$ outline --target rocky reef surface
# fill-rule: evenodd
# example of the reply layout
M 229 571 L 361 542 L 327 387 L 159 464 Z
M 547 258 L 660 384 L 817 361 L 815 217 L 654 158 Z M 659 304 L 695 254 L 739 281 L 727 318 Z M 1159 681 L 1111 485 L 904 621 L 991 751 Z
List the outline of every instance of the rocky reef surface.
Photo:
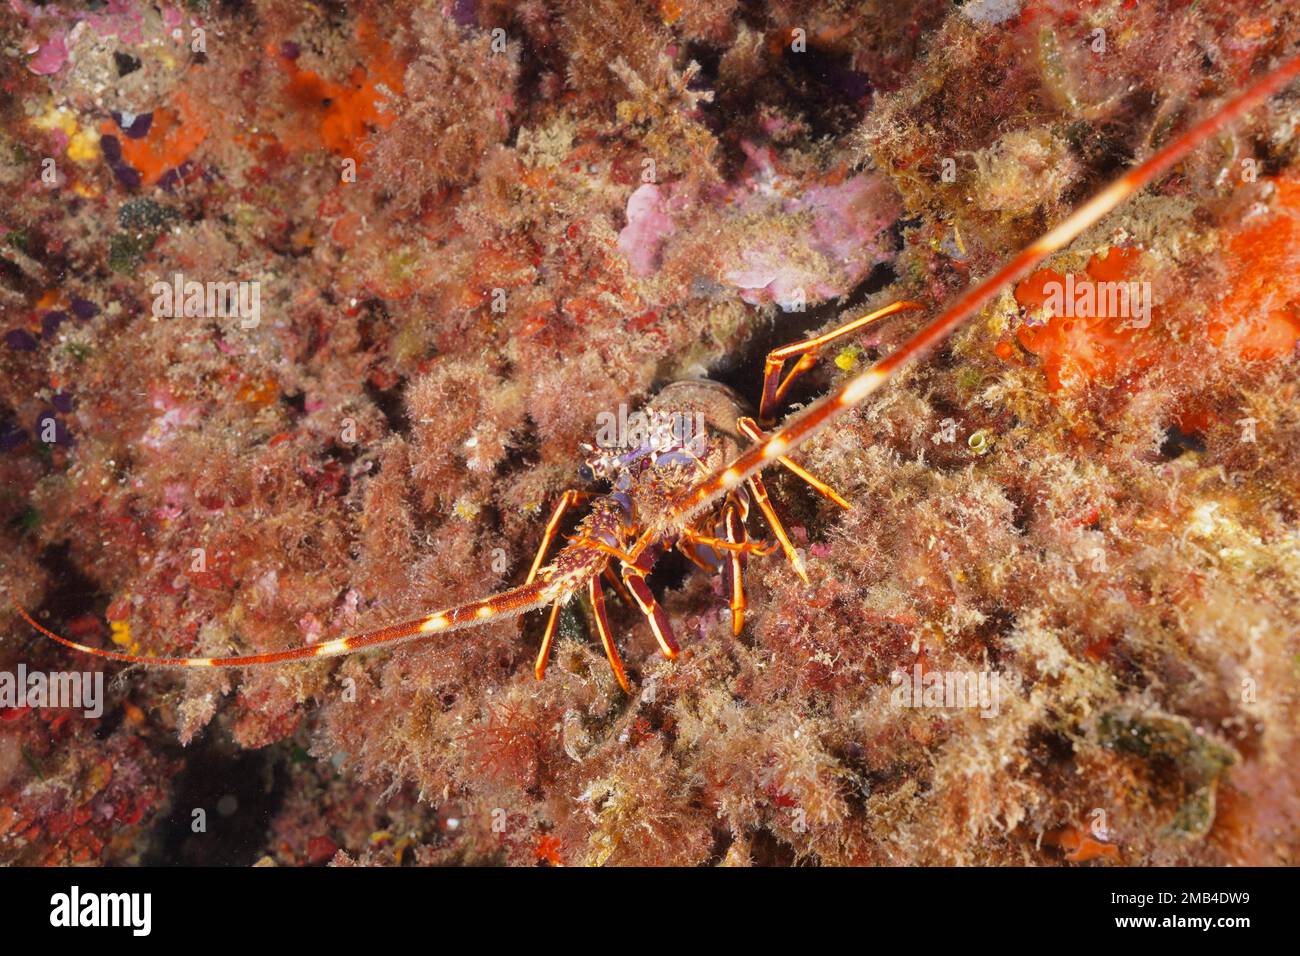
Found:
M 158 862 L 428 864 L 1296 864 L 1300 856 L 1300 425 L 1296 344 L 1300 334 L 1300 90 L 1275 97 L 1002 295 L 945 347 L 796 455 L 852 503 L 847 511 L 775 473 L 768 483 L 809 568 L 805 585 L 777 555 L 749 562 L 747 627 L 733 638 L 719 579 L 666 562 L 652 580 L 686 652 L 666 662 L 636 609 L 609 598 L 633 693 L 615 684 L 580 601 L 565 608 L 547 680 L 531 675 L 544 615 L 531 615 L 376 654 L 252 670 L 167 672 L 78 658 L 28 629 L 9 602 L 81 642 L 170 657 L 266 652 L 371 629 L 520 582 L 599 415 L 639 404 L 672 380 L 707 373 L 757 400 L 765 351 L 901 298 L 941 306 L 1300 41 L 1295 4 L 1217 0 L 930 0 L 862 2 L 612 0 L 98 3 L 6 1 L 0 24 L 0 669 L 104 672 L 102 714 L 16 702 L 0 710 L 0 862 L 35 864 Z M 832 348 L 791 397 L 796 405 L 893 348 L 922 320 L 906 312 Z M 1133 290 L 1065 309 L 1057 289 Z M 953 675 L 990 696 L 953 703 Z

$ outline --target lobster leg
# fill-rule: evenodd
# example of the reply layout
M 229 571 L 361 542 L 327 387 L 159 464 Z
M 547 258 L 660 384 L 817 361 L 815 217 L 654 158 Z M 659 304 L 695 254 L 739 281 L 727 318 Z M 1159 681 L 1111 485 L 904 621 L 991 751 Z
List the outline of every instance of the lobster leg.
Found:
M 561 497 L 548 522 L 540 545 L 529 573 L 524 584 L 531 584 L 542 566 L 545 556 L 557 533 L 559 525 L 564 515 L 570 507 L 593 496 L 590 492 L 571 489 L 565 491 Z
M 603 576 L 616 591 L 621 601 L 628 605 L 634 604 L 634 600 L 621 578 L 615 573 L 611 567 L 607 564 L 604 569 Z
M 693 546 L 697 541 L 689 534 L 683 534 L 676 543 L 676 549 L 702 571 L 708 574 L 714 573 L 718 567 L 710 565 L 700 558 Z
M 616 679 L 625 693 L 631 693 L 630 684 L 626 675 L 622 661 L 614 642 L 610 625 L 607 616 L 602 588 L 599 575 L 593 575 L 587 580 L 588 596 L 593 610 L 600 639 Z
M 636 564 L 624 563 L 621 570 L 622 578 L 647 621 L 664 655 L 669 659 L 675 659 L 681 651 L 675 639 L 667 616 L 654 597 L 645 579 L 647 569 Z
M 755 500 L 771 527 L 796 574 L 806 583 L 810 583 L 803 563 L 771 505 L 764 483 L 759 475 L 753 474 L 746 481 Z
M 769 353 L 765 362 L 763 387 L 759 412 L 760 420 L 769 421 L 776 406 L 796 378 L 815 364 L 818 350 L 836 339 L 852 333 L 876 321 L 901 311 L 922 308 L 919 303 L 908 301 L 899 301 L 869 314 L 850 321 L 824 334 L 793 343 L 774 350 Z M 786 360 L 794 357 L 798 359 L 787 376 L 782 380 L 781 375 Z
M 532 583 L 541 568 L 546 555 L 557 534 L 559 525 L 569 508 L 591 497 L 592 493 L 573 489 L 564 492 L 552 513 L 525 583 Z M 542 638 L 534 668 L 535 677 L 539 680 L 544 678 L 563 602 L 558 600 L 553 603 Z
M 831 487 L 785 456 L 780 456 L 776 461 L 830 500 L 847 510 L 851 510 L 852 505 L 844 499 Z M 759 429 L 756 422 L 748 416 L 743 416 L 737 420 L 737 428 L 747 437 L 755 441 L 762 441 L 769 437 L 766 433 Z
M 544 678 L 562 605 L 562 601 L 557 600 L 552 605 L 548 621 L 542 639 L 535 665 L 534 671 L 536 679 L 540 680 Z
M 730 550 L 725 557 L 723 580 L 729 591 L 729 599 L 733 636 L 739 635 L 743 627 L 745 612 L 747 604 L 744 592 L 743 575 L 745 564 L 745 553 L 735 550 Z M 722 519 L 727 541 L 733 544 L 742 544 L 746 542 L 747 535 L 740 509 L 732 499 L 725 505 Z
M 774 551 L 776 546 L 768 546 L 759 541 L 753 541 L 746 539 L 734 541 L 718 537 L 701 535 L 692 533 L 688 535 L 689 541 L 712 549 L 720 555 L 732 553 L 751 554 L 761 557 L 766 556 Z M 709 568 L 710 572 L 717 568 Z

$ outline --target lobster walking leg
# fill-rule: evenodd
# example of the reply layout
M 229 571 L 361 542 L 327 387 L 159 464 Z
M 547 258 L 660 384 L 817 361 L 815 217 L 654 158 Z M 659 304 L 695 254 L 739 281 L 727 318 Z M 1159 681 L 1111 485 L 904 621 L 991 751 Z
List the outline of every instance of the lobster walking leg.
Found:
M 605 606 L 603 592 L 599 575 L 592 575 L 587 582 L 588 596 L 593 610 L 600 639 L 616 679 L 625 693 L 631 693 L 631 688 L 621 658 L 615 645 Z
M 529 573 L 524 584 L 531 584 L 542 566 L 545 556 L 557 533 L 560 522 L 569 508 L 593 496 L 590 492 L 571 489 L 565 491 L 561 497 L 548 522 L 540 545 Z
M 646 563 L 643 555 L 638 564 L 624 563 L 621 569 L 622 578 L 647 621 L 663 654 L 669 659 L 674 659 L 679 655 L 680 651 L 667 616 L 654 597 L 645 578 L 648 568 L 641 566 Z
M 728 589 L 733 636 L 739 635 L 743 627 L 745 612 L 747 604 L 744 592 L 743 575 L 745 564 L 745 556 L 743 552 L 730 550 L 725 557 L 723 580 Z M 746 542 L 747 535 L 740 507 L 736 503 L 734 499 L 729 501 L 724 508 L 722 522 L 727 541 L 733 544 L 742 544 Z
M 764 483 L 759 475 L 755 474 L 746 479 L 751 493 L 775 534 L 793 569 L 805 583 L 810 583 L 803 563 L 775 512 L 770 502 Z
M 760 419 L 770 421 L 775 408 L 795 378 L 813 366 L 819 350 L 836 339 L 852 333 L 892 314 L 910 309 L 922 309 L 921 304 L 910 301 L 900 301 L 841 325 L 824 334 L 796 342 L 771 351 L 765 361 L 763 386 L 759 412 Z M 780 377 L 786 360 L 798 356 L 798 360 L 784 379 Z
M 609 565 L 606 565 L 603 575 L 605 579 L 615 590 L 623 603 L 630 605 L 634 603 L 634 599 L 622 580 L 613 570 Z
M 536 660 L 534 671 L 536 679 L 540 680 L 544 679 L 546 669 L 562 604 L 558 599 L 552 606 Z
M 838 494 L 834 489 L 785 456 L 779 456 L 777 462 L 826 497 L 846 510 L 851 510 L 852 505 Z M 762 441 L 770 437 L 759 428 L 752 418 L 746 416 L 738 419 L 737 427 L 745 436 L 755 441 Z
M 699 543 L 691 533 L 687 532 L 680 536 L 676 544 L 676 549 L 702 571 L 708 574 L 714 573 L 717 569 L 717 565 L 706 563 L 699 555 L 694 546 Z

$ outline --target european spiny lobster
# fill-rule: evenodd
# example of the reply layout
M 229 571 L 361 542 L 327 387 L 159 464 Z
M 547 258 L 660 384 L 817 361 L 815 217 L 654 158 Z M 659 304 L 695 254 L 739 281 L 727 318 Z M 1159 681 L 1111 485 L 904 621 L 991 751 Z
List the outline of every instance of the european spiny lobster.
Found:
M 720 566 L 728 592 L 733 631 L 741 631 L 745 610 L 742 572 L 746 557 L 776 550 L 748 538 L 745 524 L 751 503 L 759 506 L 796 573 L 807 580 L 802 562 L 770 504 L 759 472 L 778 462 L 843 507 L 849 504 L 787 457 L 800 444 L 881 388 L 901 369 L 926 354 L 972 316 L 1003 287 L 1020 279 L 1227 125 L 1260 105 L 1300 74 L 1299 55 L 1274 69 L 1107 187 L 920 328 L 895 351 L 767 433 L 761 429 L 794 378 L 809 369 L 821 347 L 894 313 L 923 308 L 916 302 L 898 302 L 821 335 L 777 350 L 768 356 L 757 420 L 731 388 L 706 380 L 679 382 L 662 389 L 649 405 L 651 416 L 677 416 L 705 423 L 703 435 L 642 443 L 619 454 L 595 449 L 580 470 L 581 478 L 608 481 L 608 492 L 566 491 L 554 511 L 525 583 L 502 593 L 367 633 L 271 653 L 211 658 L 157 658 L 101 649 L 71 641 L 45 628 L 19 606 L 19 613 L 38 631 L 73 650 L 124 663 L 200 668 L 254 666 L 340 655 L 429 637 L 550 605 L 551 610 L 534 671 L 542 678 L 562 605 L 584 587 L 593 608 L 598 633 L 616 678 L 625 691 L 631 689 L 607 621 L 601 578 L 624 585 L 646 618 L 663 653 L 671 659 L 680 652 L 666 616 L 644 579 L 663 549 L 677 547 L 699 564 Z M 567 510 L 590 499 L 591 507 L 568 545 L 547 565 L 544 561 Z M 784 363 L 793 357 L 796 362 L 783 378 Z

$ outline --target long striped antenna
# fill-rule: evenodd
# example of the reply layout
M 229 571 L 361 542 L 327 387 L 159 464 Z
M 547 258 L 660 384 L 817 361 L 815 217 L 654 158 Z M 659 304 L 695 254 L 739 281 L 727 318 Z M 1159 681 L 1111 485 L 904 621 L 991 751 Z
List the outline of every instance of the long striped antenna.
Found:
M 1113 210 L 1116 206 L 1179 162 L 1201 143 L 1258 106 L 1300 75 L 1300 56 L 1295 56 L 1260 78 L 1146 160 L 1126 172 L 991 275 L 959 297 L 939 315 L 927 323 L 888 356 L 846 382 L 838 390 L 788 418 L 782 426 L 763 441 L 750 447 L 738 459 L 684 491 L 678 498 L 673 513 L 685 520 L 787 453 L 873 394 L 904 368 L 934 349 L 1007 285 L 1021 279 L 1048 256 L 1060 250 Z M 651 542 L 639 540 L 635 554 Z
M 570 585 L 541 581 L 508 590 L 484 600 L 476 601 L 362 634 L 269 653 L 224 657 L 151 657 L 98 648 L 76 642 L 57 634 L 43 626 L 15 601 L 18 612 L 31 626 L 48 638 L 73 650 L 103 659 L 124 663 L 187 668 L 222 668 L 249 667 L 338 656 L 379 647 L 389 647 L 447 632 L 477 626 L 491 621 L 515 616 L 553 601 L 581 583 L 581 579 Z
M 1300 56 L 1296 56 L 1262 77 L 1142 163 L 1128 171 L 1003 266 L 964 294 L 885 358 L 811 406 L 791 416 L 780 428 L 747 450 L 730 465 L 695 483 L 677 499 L 671 513 L 681 523 L 757 472 L 776 461 L 881 388 L 902 369 L 928 353 L 968 320 L 1003 287 L 1025 276 L 1046 257 L 1063 248 L 1133 194 L 1187 156 L 1197 146 L 1262 103 L 1300 75 Z M 271 653 L 215 658 L 157 658 L 101 649 L 71 641 L 42 626 L 15 602 L 21 616 L 43 635 L 75 651 L 123 663 L 196 668 L 257 666 L 341 655 L 394 645 L 513 616 L 564 598 L 601 569 L 597 564 L 585 571 L 527 584 L 490 597 L 367 633 Z M 652 529 L 638 541 L 630 556 L 637 556 L 652 543 Z

